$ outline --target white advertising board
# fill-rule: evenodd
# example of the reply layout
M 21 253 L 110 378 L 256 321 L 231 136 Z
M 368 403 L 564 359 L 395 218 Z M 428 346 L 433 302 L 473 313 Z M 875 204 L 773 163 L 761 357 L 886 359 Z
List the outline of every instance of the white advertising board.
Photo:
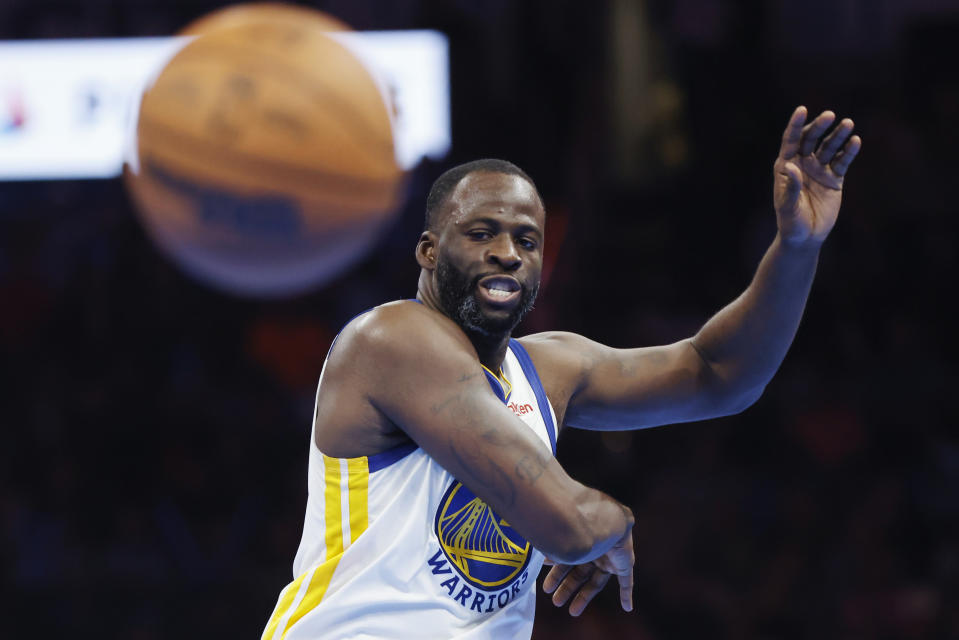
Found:
M 130 144 L 138 102 L 144 86 L 189 39 L 185 37 L 66 40 L 0 41 L 0 180 L 105 178 L 119 175 Z M 447 38 L 435 31 L 397 31 L 393 32 L 358 32 L 334 34 L 372 70 L 395 106 L 394 137 L 398 164 L 405 169 L 415 166 L 423 157 L 442 158 L 451 145 Z

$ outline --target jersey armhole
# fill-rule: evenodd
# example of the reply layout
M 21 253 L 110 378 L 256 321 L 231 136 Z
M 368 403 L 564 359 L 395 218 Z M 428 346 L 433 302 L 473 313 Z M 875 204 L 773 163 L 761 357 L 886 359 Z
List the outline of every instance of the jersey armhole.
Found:
M 537 372 L 527 351 L 517 339 L 510 339 L 510 347 L 517 359 L 532 389 L 546 426 L 554 457 L 556 453 L 556 435 L 552 409 Z

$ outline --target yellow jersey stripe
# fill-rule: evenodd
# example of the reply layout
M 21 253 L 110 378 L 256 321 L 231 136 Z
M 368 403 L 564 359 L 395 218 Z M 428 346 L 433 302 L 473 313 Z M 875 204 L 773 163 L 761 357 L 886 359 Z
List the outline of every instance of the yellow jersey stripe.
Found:
M 278 625 L 287 612 L 300 588 L 302 582 L 309 572 L 302 574 L 291 583 L 286 586 L 281 594 L 278 603 L 262 637 L 262 640 L 272 640 Z
M 288 620 L 281 639 L 285 639 L 287 633 L 294 624 L 321 602 L 329 586 L 336 568 L 344 552 L 344 523 L 349 527 L 351 544 L 368 527 L 368 461 L 366 457 L 347 459 L 346 485 L 348 494 L 348 513 L 344 513 L 341 504 L 341 485 L 342 481 L 341 460 L 324 455 L 325 477 L 326 560 L 314 570 L 305 594 Z
M 326 559 L 328 560 L 342 553 L 343 549 L 342 532 L 341 483 L 340 460 L 323 455 L 325 470 L 325 488 L 324 492 L 325 512 L 325 527 Z
M 294 624 L 320 603 L 330 583 L 334 571 L 342 555 L 342 551 L 338 554 L 315 568 L 305 595 L 302 599 L 289 619 L 280 640 L 285 640 L 287 634 Z
M 348 459 L 349 513 L 350 543 L 354 543 L 357 539 L 368 527 L 368 495 L 369 473 L 368 461 L 366 457 Z

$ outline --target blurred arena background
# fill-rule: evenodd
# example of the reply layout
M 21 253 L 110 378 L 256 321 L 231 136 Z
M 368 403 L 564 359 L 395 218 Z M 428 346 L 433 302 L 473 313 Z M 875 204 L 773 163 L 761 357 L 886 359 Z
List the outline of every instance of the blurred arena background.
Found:
M 449 38 L 452 146 L 446 157 L 425 157 L 407 171 L 405 202 L 368 256 L 318 289 L 273 301 L 233 296 L 193 281 L 157 250 L 137 218 L 122 178 L 0 181 L 0 611 L 4 638 L 257 638 L 289 573 L 303 517 L 309 424 L 315 382 L 332 336 L 355 313 L 381 302 L 414 295 L 417 272 L 412 256 L 429 183 L 451 164 L 487 155 L 512 160 L 532 174 L 545 198 L 549 219 L 547 282 L 523 332 L 564 328 L 619 346 L 663 343 L 686 337 L 745 286 L 774 230 L 770 173 L 782 129 L 795 104 L 854 117 L 865 148 L 850 173 L 840 221 L 824 250 L 809 307 L 792 352 L 760 401 L 741 416 L 629 434 L 564 433 L 558 455 L 573 476 L 632 505 L 637 517 L 637 612 L 625 615 L 606 592 L 575 623 L 541 597 L 534 638 L 959 639 L 959 454 L 955 319 L 946 309 L 956 291 L 959 80 L 952 60 L 959 33 L 958 0 L 750 0 L 469 1 L 465 0 L 333 0 L 309 3 L 361 31 L 433 29 Z M 1 0 L 0 40 L 168 36 L 225 3 L 208 0 Z M 10 87 L 0 86 L 0 151 L 32 117 Z M 99 113 L 94 95 L 86 117 Z

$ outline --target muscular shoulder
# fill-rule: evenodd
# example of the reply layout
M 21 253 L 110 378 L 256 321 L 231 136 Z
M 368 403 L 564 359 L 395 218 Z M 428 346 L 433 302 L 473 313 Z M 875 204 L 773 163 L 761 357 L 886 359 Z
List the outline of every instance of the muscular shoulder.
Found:
M 480 368 L 471 344 L 451 320 L 413 301 L 400 301 L 382 305 L 355 318 L 344 327 L 329 355 L 317 397 L 315 438 L 317 446 L 328 455 L 350 457 L 375 454 L 409 440 L 381 408 L 388 403 L 413 400 L 429 401 L 431 391 L 443 384 L 444 377 L 454 377 L 450 370 L 472 367 Z
M 463 332 L 449 318 L 418 303 L 411 301 L 398 301 L 380 306 L 355 318 L 343 329 L 330 358 L 335 361 L 348 360 L 353 366 L 367 364 L 378 368 L 413 367 L 432 362 L 447 355 L 472 353 L 475 359 L 475 351 Z
M 528 349 L 546 350 L 550 352 L 558 351 L 564 354 L 581 351 L 589 348 L 597 343 L 581 335 L 572 332 L 554 331 L 526 335 L 518 340 Z
M 603 346 L 581 335 L 568 332 L 553 331 L 529 335 L 524 337 L 519 340 L 530 354 L 536 364 L 542 362 L 544 368 L 551 369 L 559 369 L 556 373 L 560 373 L 567 376 L 579 376 L 590 369 Z
M 585 382 L 597 361 L 602 345 L 575 333 L 554 331 L 534 334 L 523 337 L 519 341 L 529 353 L 552 405 L 557 414 L 558 422 L 562 425 L 568 403 Z

